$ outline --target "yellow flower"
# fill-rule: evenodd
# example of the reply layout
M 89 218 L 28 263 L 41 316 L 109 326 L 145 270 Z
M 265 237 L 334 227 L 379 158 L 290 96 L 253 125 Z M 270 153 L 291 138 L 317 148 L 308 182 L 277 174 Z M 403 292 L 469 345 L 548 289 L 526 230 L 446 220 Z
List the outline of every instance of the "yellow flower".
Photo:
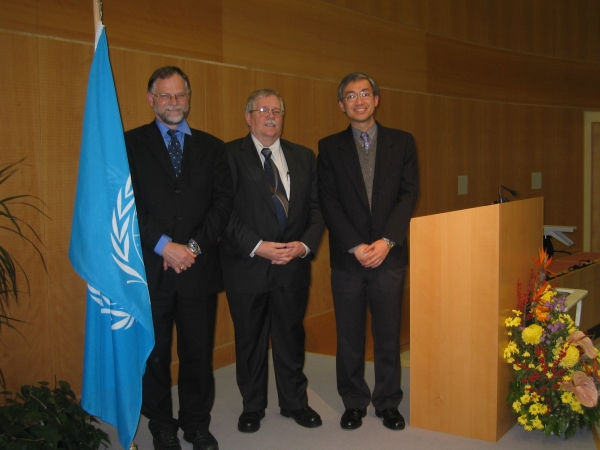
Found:
M 529 425 L 526 425 L 525 424 L 524 429 L 528 431 L 532 431 L 533 429 L 533 427 Z
M 532 324 L 523 330 L 522 334 L 522 338 L 525 343 L 534 345 L 539 344 L 542 335 L 543 329 L 540 325 Z
M 531 399 L 529 394 L 526 393 L 520 397 L 520 400 L 522 404 L 526 404 L 529 403 L 530 399 Z
M 544 426 L 539 418 L 537 416 L 532 420 L 532 424 L 534 428 L 539 429 L 544 429 Z
M 561 399 L 562 403 L 569 404 L 571 403 L 573 397 L 574 397 L 572 393 L 567 391 L 566 391 L 561 395 Z
M 522 355 L 523 357 L 527 357 L 531 356 L 529 352 L 525 351 Z
M 513 364 L 513 369 L 516 371 L 522 370 L 521 369 L 517 364 Z
M 554 377 L 552 376 L 554 376 L 552 372 L 548 371 L 546 374 L 547 378 L 550 379 Z
M 535 368 L 535 364 L 531 363 L 530 364 L 529 362 L 528 367 L 531 369 Z
M 579 351 L 576 346 L 569 345 L 566 351 L 566 353 L 559 365 L 564 368 L 572 368 L 578 362 L 580 357 Z
M 527 416 L 526 414 L 524 415 L 519 416 L 518 421 L 521 425 L 526 425 L 527 423 Z
M 512 310 L 512 311 L 515 315 L 520 316 L 522 315 L 521 311 L 517 310 Z
M 521 410 L 521 403 L 518 401 L 514 401 L 516 402 L 513 402 L 512 406 L 516 413 L 519 413 Z

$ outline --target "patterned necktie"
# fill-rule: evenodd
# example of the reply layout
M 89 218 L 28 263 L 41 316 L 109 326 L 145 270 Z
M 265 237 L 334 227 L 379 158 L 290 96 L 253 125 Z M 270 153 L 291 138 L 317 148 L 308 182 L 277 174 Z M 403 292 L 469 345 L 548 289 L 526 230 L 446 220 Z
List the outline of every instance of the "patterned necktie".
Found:
M 182 157 L 182 149 L 179 141 L 176 135 L 176 130 L 170 130 L 167 132 L 171 138 L 168 148 L 167 148 L 172 162 L 176 177 L 179 177 L 181 173 Z
M 272 153 L 269 148 L 264 148 L 261 152 L 265 158 L 264 168 L 271 192 L 276 211 L 281 233 L 283 233 L 286 225 L 288 214 L 289 204 L 285 189 L 282 184 L 279 172 L 271 157 Z
M 363 147 L 367 150 L 369 149 L 370 143 L 370 138 L 367 132 L 362 132 L 360 135 L 361 140 L 363 141 Z

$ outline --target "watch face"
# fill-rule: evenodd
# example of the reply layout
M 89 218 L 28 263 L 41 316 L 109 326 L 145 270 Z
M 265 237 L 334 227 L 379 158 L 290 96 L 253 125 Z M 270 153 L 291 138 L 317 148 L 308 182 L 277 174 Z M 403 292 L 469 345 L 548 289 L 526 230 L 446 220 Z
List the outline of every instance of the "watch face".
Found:
M 193 253 L 197 254 L 199 251 L 199 247 L 197 243 L 194 241 L 192 240 L 188 242 L 188 247 Z

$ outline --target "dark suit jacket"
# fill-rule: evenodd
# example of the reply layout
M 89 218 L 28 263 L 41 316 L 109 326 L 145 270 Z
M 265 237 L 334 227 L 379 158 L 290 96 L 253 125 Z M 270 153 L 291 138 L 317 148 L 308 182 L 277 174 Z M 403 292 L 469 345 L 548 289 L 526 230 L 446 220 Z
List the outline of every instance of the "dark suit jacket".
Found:
M 330 234 L 330 260 L 332 268 L 344 270 L 358 270 L 362 267 L 353 254 L 347 251 L 361 244 L 369 244 L 384 237 L 397 243 L 381 266 L 383 268 L 402 268 L 408 263 L 408 251 L 406 241 L 406 235 L 419 192 L 418 165 L 414 140 L 411 134 L 403 131 L 384 127 L 377 123 L 377 139 L 376 160 L 372 194 L 372 205 L 370 209 L 354 138 L 350 126 L 344 131 L 327 137 L 319 141 L 318 173 L 321 209 Z
M 310 262 L 318 248 L 324 227 L 323 219 L 319 208 L 316 159 L 311 149 L 280 139 L 282 149 L 288 166 L 290 181 L 289 213 L 286 228 L 281 236 L 274 205 L 262 163 L 250 134 L 245 137 L 225 144 L 227 150 L 234 186 L 234 204 L 231 219 L 223 235 L 221 243 L 221 259 L 224 271 L 225 290 L 243 293 L 257 293 L 266 292 L 277 286 L 291 291 L 306 287 L 310 284 Z M 296 258 L 285 265 L 274 265 L 268 260 L 259 256 L 249 257 L 259 240 L 278 242 L 301 241 L 309 247 L 312 252 L 305 258 Z
M 227 224 L 231 212 L 232 198 L 231 177 L 223 142 L 210 134 L 192 128 L 192 136 L 186 135 L 183 143 L 184 151 L 181 176 L 176 178 L 165 144 L 158 127 L 154 122 L 126 132 L 125 137 L 136 202 L 145 265 L 150 293 L 177 289 L 178 293 L 187 297 L 200 296 L 215 293 L 223 289 L 221 272 L 218 255 L 218 238 Z M 175 243 L 186 244 L 192 238 L 199 244 L 201 251 L 192 267 L 178 275 L 171 269 L 163 271 L 163 258 L 153 251 L 162 234 L 170 236 Z

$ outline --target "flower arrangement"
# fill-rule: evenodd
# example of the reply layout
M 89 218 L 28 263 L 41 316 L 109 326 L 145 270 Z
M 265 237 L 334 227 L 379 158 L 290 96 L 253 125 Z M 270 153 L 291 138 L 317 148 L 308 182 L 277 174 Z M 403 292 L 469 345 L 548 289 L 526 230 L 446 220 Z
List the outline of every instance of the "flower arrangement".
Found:
M 567 294 L 560 293 L 546 281 L 546 275 L 552 273 L 547 269 L 553 259 L 540 249 L 539 260 L 533 259 L 538 268 L 537 273 L 532 271 L 526 293 L 521 294 L 521 282 L 518 286 L 518 304 L 512 315 L 505 322 L 510 340 L 504 351 L 504 360 L 513 366 L 515 379 L 511 381 L 508 402 L 518 416 L 518 423 L 528 430 L 544 430 L 546 436 L 553 434 L 567 438 L 574 435 L 577 429 L 589 428 L 600 421 L 597 384 L 600 380 L 598 368 L 600 353 L 585 334 L 576 327 L 565 306 Z

